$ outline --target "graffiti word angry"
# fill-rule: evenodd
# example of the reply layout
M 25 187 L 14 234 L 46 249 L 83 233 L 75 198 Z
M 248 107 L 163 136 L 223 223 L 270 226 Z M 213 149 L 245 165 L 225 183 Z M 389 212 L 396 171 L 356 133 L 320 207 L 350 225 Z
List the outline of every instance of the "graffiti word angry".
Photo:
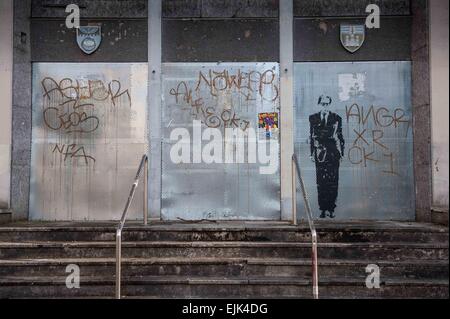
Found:
M 392 111 L 384 107 L 376 107 L 372 106 L 368 108 L 366 108 L 357 104 L 350 105 L 350 107 L 346 106 L 346 112 L 347 122 L 351 122 L 351 119 L 358 124 L 366 126 L 372 123 L 375 127 L 386 128 L 390 127 L 399 128 L 401 124 L 406 125 L 407 129 L 407 134 L 411 124 L 411 120 L 407 116 L 405 110 L 401 108 L 397 108 Z

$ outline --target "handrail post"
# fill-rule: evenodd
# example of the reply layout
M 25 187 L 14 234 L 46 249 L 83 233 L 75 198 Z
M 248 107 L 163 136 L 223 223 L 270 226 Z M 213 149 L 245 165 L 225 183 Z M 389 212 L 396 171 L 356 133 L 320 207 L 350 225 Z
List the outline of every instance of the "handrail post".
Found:
M 144 184 L 143 188 L 144 194 L 143 199 L 144 197 L 143 210 L 144 218 L 143 218 L 145 227 L 147 224 L 148 226 L 148 156 L 145 161 L 144 172 Z
M 315 230 L 312 233 L 312 273 L 313 279 L 312 277 L 313 291 L 313 298 L 315 299 L 319 299 L 319 290 L 318 269 L 318 263 L 317 234 Z
M 293 174 L 297 173 L 300 184 L 301 191 L 303 196 L 306 212 L 307 217 L 311 233 L 312 249 L 312 275 L 313 297 L 315 299 L 319 299 L 319 290 L 318 267 L 318 238 L 316 229 L 314 223 L 306 189 L 301 173 L 297 158 L 294 153 L 292 157 L 293 164 L 295 167 L 295 171 L 293 171 Z M 292 186 L 296 189 L 296 184 Z
M 116 233 L 116 284 L 116 289 L 115 293 L 116 299 L 121 299 L 121 241 L 122 243 L 121 236 L 121 231 L 119 228 Z
M 291 162 L 292 168 L 292 211 L 293 213 L 292 220 L 293 218 L 292 222 L 294 226 L 297 226 L 297 215 L 296 196 L 296 176 L 295 172 L 296 172 L 294 159 L 293 157 Z
M 116 277 L 115 286 L 116 284 L 115 295 L 116 299 L 121 299 L 121 264 L 122 258 L 121 254 L 122 236 L 122 231 L 125 225 L 128 211 L 134 198 L 136 190 L 139 184 L 139 180 L 142 175 L 142 171 L 144 171 L 144 197 L 143 213 L 144 225 L 147 225 L 148 221 L 148 156 L 144 155 L 142 159 L 128 198 L 127 202 L 120 221 L 117 227 L 116 234 Z

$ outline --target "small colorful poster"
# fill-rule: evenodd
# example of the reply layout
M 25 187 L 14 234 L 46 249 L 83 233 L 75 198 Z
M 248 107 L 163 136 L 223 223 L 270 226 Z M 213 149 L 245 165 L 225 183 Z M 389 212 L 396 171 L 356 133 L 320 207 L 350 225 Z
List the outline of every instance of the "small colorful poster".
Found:
M 278 113 L 260 113 L 258 117 L 258 129 L 259 129 L 258 133 L 259 137 L 260 140 L 267 139 L 278 139 L 279 125 L 279 117 Z

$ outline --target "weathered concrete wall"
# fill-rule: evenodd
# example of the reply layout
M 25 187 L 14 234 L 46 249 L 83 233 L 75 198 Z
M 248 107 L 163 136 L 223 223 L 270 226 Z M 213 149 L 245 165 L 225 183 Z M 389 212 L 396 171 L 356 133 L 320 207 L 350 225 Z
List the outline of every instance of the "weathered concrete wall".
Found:
M 31 36 L 31 43 L 32 51 L 31 58 L 33 62 L 140 62 L 147 62 L 147 19 L 133 20 L 128 19 L 106 20 L 95 19 L 91 20 L 82 20 L 80 25 L 100 25 L 102 28 L 102 42 L 98 50 L 91 55 L 84 54 L 79 48 L 76 41 L 76 29 L 66 29 L 65 20 L 33 19 L 31 23 L 32 27 Z
M 146 18 L 148 11 L 148 0 L 129 0 L 125 1 L 117 0 L 73 0 L 69 1 L 65 0 L 32 0 L 32 18 L 65 18 L 67 15 L 65 9 L 68 4 L 77 4 L 80 9 L 81 18 Z
M 259 0 L 249 1 L 197 0 L 189 1 L 163 0 L 164 29 L 164 51 L 165 61 L 195 60 L 213 61 L 224 60 L 270 61 L 278 59 L 278 0 Z M 77 62 L 96 62 L 109 61 L 114 62 L 147 61 L 147 0 L 123 1 L 112 0 L 94 1 L 80 0 L 71 2 L 79 5 L 81 10 L 82 24 L 90 23 L 103 25 L 103 42 L 99 50 L 92 56 L 86 57 L 80 52 L 75 42 L 75 31 L 64 29 L 65 7 L 68 2 L 61 0 L 32 0 L 32 61 Z M 205 20 L 193 22 L 192 20 L 179 21 L 186 18 L 200 18 Z M 60 50 L 63 43 L 65 50 Z M 108 17 L 108 21 L 101 19 Z M 211 17 L 217 20 L 210 21 Z M 186 55 L 185 59 L 179 56 Z M 245 18 L 258 18 L 250 20 Z
M 10 201 L 11 151 L 11 130 L 12 108 L 12 74 L 13 52 L 13 0 L 0 1 L 0 44 L 2 48 L 0 52 L 0 95 L 2 98 L 0 104 L 0 193 L 0 213 L 2 209 L 9 209 Z
M 48 1 L 38 0 L 33 0 L 31 26 L 31 58 L 33 62 L 147 62 L 147 47 L 148 35 L 147 18 L 148 12 L 147 1 L 143 0 L 123 1 L 112 0 L 94 1 L 79 0 L 70 2 L 80 6 L 81 25 L 98 25 L 102 27 L 102 42 L 98 50 L 91 55 L 85 55 L 78 47 L 76 40 L 76 29 L 66 29 L 65 22 L 67 1 L 57 0 Z
M 162 42 L 163 46 L 162 52 L 163 62 L 244 62 L 253 61 L 264 62 L 279 61 L 279 27 L 277 19 L 251 20 L 247 19 L 219 20 L 165 20 L 163 22 Z
M 162 62 L 270 62 L 279 61 L 279 23 L 278 18 L 279 12 L 278 1 L 270 0 L 235 1 L 225 0 L 194 0 L 190 1 L 170 0 L 163 0 L 162 51 Z
M 363 46 L 356 52 L 352 54 L 344 49 L 340 41 L 340 24 L 343 22 L 354 24 L 365 24 L 365 18 L 354 18 L 349 15 L 348 18 L 296 18 L 294 25 L 294 61 L 298 62 L 341 61 L 409 61 L 411 57 L 410 47 L 411 39 L 411 17 L 381 17 L 381 29 L 366 29 L 366 38 Z
M 410 47 L 411 39 L 411 9 L 410 0 L 342 0 L 338 1 L 322 0 L 294 0 L 294 62 L 329 62 L 352 61 L 409 61 L 411 57 Z M 366 29 L 366 36 L 364 44 L 361 49 L 352 54 L 343 49 L 340 39 L 340 24 L 344 22 L 354 24 L 364 24 L 367 14 L 365 10 L 368 4 L 376 4 L 380 6 L 381 16 L 381 29 Z
M 13 218 L 17 220 L 28 218 L 30 177 L 31 147 L 31 120 L 32 116 L 31 109 L 31 77 L 30 48 L 30 28 L 31 0 L 25 0 L 21 1 L 14 1 L 14 32 L 13 87 L 12 132 L 13 136 L 12 145 L 11 197 L 11 205 L 13 212 Z
M 278 17 L 279 11 L 279 7 L 278 0 L 162 0 L 163 9 L 163 18 L 274 18 Z
M 391 16 L 395 16 L 410 15 L 410 0 L 341 0 L 337 1 L 323 0 L 294 0 L 294 15 L 298 17 L 327 17 L 350 16 L 366 16 L 365 8 L 370 4 L 377 4 L 380 8 L 382 15 Z
M 449 195 L 449 93 L 448 89 L 449 85 L 449 22 L 448 18 L 449 4 L 448 0 L 430 0 L 430 22 L 431 26 L 430 33 L 431 71 L 432 133 L 433 173 L 433 206 L 436 210 L 446 212 L 448 221 Z

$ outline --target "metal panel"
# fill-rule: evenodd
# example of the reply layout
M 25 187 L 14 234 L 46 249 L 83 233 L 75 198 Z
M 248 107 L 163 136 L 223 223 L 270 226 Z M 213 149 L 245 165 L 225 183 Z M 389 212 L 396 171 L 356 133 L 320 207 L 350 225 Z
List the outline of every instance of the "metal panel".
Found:
M 111 220 L 119 219 L 141 157 L 147 150 L 147 64 L 103 64 L 39 63 L 33 65 L 33 117 L 32 162 L 30 202 L 30 216 L 32 220 Z M 130 218 L 142 218 L 142 192 L 138 192 L 135 203 L 130 211 Z
M 277 63 L 228 63 L 224 64 L 202 63 L 184 63 L 182 64 L 163 64 L 163 83 L 162 130 L 163 141 L 162 162 L 162 218 L 166 220 L 182 219 L 187 220 L 217 219 L 228 220 L 280 220 L 280 181 L 279 164 L 274 175 L 260 175 L 259 163 L 251 164 L 246 160 L 244 164 L 192 164 L 186 163 L 174 164 L 170 157 L 170 151 L 175 142 L 170 142 L 170 134 L 174 128 L 186 128 L 193 135 L 193 119 L 203 120 L 202 129 L 206 128 L 205 123 L 212 123 L 202 117 L 203 111 L 210 106 L 219 117 L 224 114 L 236 114 L 240 124 L 245 123 L 251 128 L 257 128 L 258 112 L 279 112 L 279 69 Z M 216 82 L 223 90 L 217 91 L 211 88 L 204 80 L 200 80 L 200 72 L 208 78 L 210 71 L 219 74 Z M 264 81 L 268 84 L 260 86 L 256 78 L 267 71 L 273 75 L 273 81 Z M 220 120 L 215 122 L 223 133 L 227 124 Z M 279 157 L 279 146 L 276 140 L 277 153 Z M 240 73 L 244 78 L 241 83 L 239 79 Z M 248 82 L 248 75 L 255 77 Z M 229 76 L 226 83 L 222 76 Z M 194 106 L 188 102 L 198 101 Z M 174 91 L 179 95 L 178 103 Z M 193 95 L 188 99 L 189 90 Z
M 342 118 L 342 137 L 345 141 L 344 157 L 340 164 L 336 215 L 336 219 L 403 220 L 414 220 L 415 215 L 414 196 L 412 115 L 411 98 L 411 62 L 362 62 L 360 63 L 297 63 L 295 72 L 296 104 L 296 152 L 299 156 L 316 218 L 320 215 L 318 188 L 316 178 L 316 165 L 310 160 L 311 146 L 310 119 L 314 124 L 317 117 L 309 117 L 321 111 L 318 100 L 321 95 L 325 95 L 323 100 L 328 101 L 327 95 L 332 98 L 332 105 L 326 108 Z M 325 154 L 324 149 L 331 153 L 334 146 L 325 144 L 315 133 L 317 143 L 311 148 Z M 331 171 L 326 169 L 321 171 L 325 176 L 321 188 L 329 191 L 326 182 L 332 185 Z M 339 126 L 337 124 L 334 133 L 326 138 L 337 143 L 336 149 L 340 147 Z M 319 162 L 331 163 L 329 155 L 325 155 Z M 304 213 L 303 206 L 299 200 L 299 215 Z M 332 120 L 338 122 L 338 117 L 330 115 Z

